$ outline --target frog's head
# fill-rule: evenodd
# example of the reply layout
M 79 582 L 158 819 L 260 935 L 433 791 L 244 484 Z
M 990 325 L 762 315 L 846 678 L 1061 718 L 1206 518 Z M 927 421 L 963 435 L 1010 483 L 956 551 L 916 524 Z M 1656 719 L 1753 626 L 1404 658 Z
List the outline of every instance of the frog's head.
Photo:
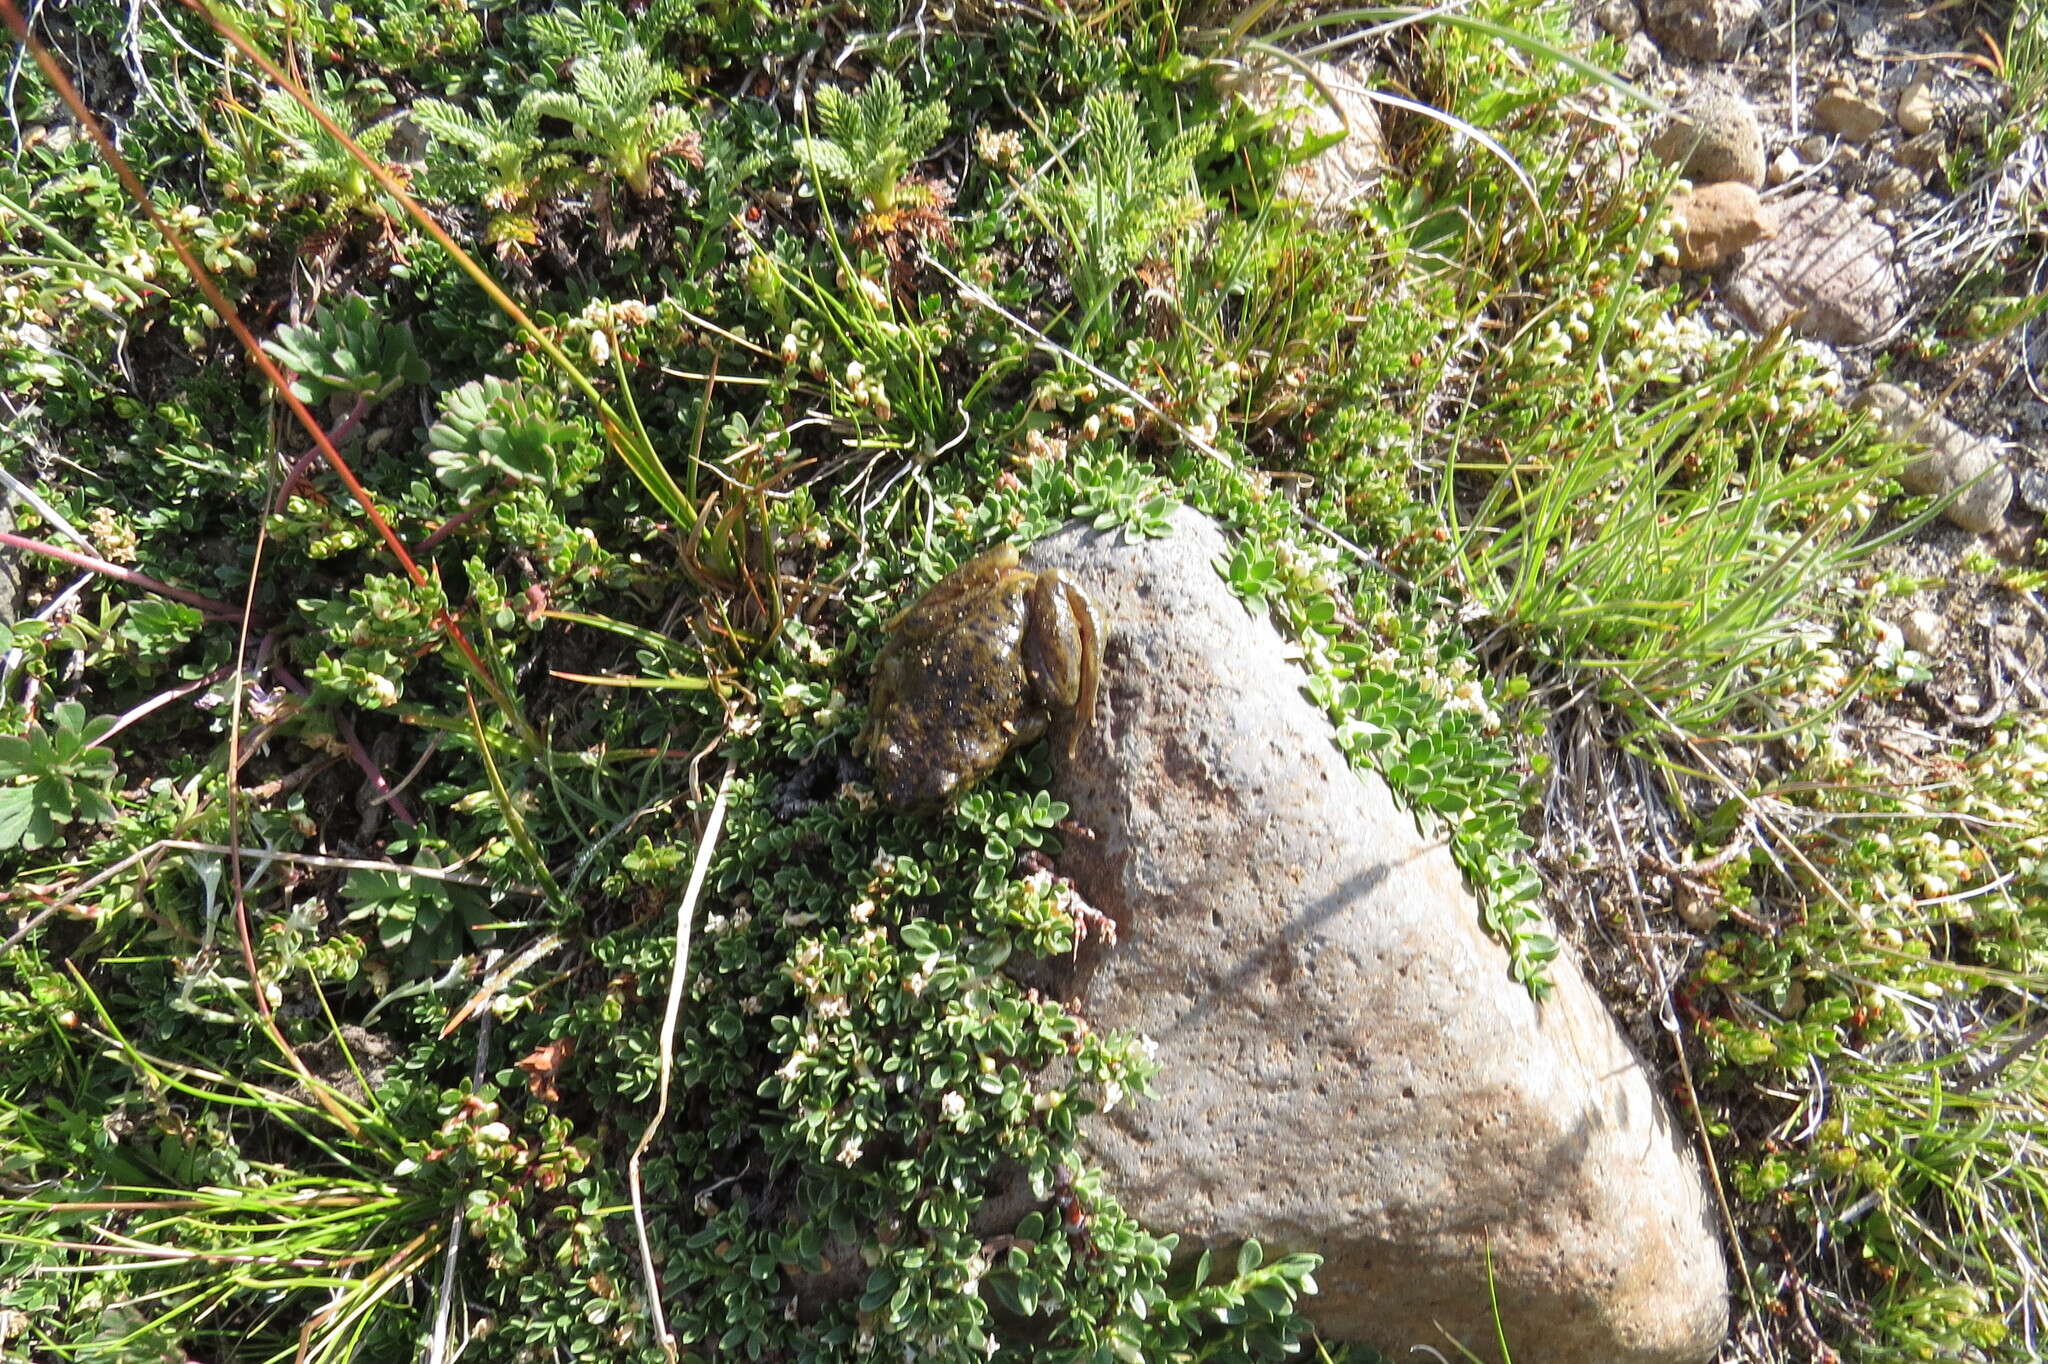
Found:
M 908 814 L 928 814 L 943 808 L 962 788 L 961 774 L 940 765 L 916 761 L 903 743 L 894 739 L 882 739 L 872 745 L 869 756 L 873 775 L 873 788 L 879 801 L 891 811 Z

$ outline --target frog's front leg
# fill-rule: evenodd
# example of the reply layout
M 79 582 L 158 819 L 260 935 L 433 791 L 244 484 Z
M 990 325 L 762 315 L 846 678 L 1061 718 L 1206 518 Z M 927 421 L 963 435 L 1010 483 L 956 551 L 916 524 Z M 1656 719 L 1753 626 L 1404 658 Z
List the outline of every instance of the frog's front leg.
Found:
M 1068 757 L 1073 757 L 1081 733 L 1091 720 L 1099 684 L 1100 646 L 1097 624 L 1087 598 L 1054 569 L 1038 573 L 1033 589 L 1023 652 L 1025 665 L 1039 699 L 1048 707 L 1069 713 Z

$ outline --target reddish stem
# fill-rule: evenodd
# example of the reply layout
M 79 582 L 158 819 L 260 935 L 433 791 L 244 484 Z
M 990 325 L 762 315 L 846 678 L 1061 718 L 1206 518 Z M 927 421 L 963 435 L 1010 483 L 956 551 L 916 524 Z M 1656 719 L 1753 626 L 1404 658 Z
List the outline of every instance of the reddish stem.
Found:
M 316 445 L 300 456 L 293 464 L 280 485 L 272 510 L 274 514 L 281 514 L 285 509 L 288 499 L 313 463 L 322 457 L 322 450 Z M 337 449 L 352 434 L 368 412 L 370 404 L 367 396 L 359 395 L 351 409 L 326 433 L 327 443 Z
M 0 0 L 0 21 L 5 23 L 79 122 L 136 205 L 172 248 L 193 282 L 309 436 L 413 584 L 426 587 L 430 579 L 376 507 L 370 494 L 326 437 L 322 424 L 293 392 L 282 370 L 263 348 L 189 244 L 158 208 L 145 185 L 119 151 L 49 50 L 32 35 L 13 0 Z M 529 743 L 534 736 L 450 611 L 442 610 L 437 620 L 464 658 L 474 676 Z M 201 0 L 185 0 L 212 26 L 276 79 L 287 79 L 235 30 L 213 15 Z M 347 144 L 348 136 L 307 98 L 305 105 L 329 132 Z M 267 1024 L 270 1020 L 268 1005 L 259 989 L 257 998 Z M 254 979 L 255 963 L 245 942 L 245 955 Z M 435 229 L 444 246 L 453 242 Z
M 409 825 L 417 825 L 417 820 L 405 803 L 401 794 L 394 793 L 389 781 L 367 749 L 360 741 L 349 716 L 338 716 L 337 729 L 357 766 L 361 769 L 381 796 L 385 797 L 395 816 Z M 298 696 L 310 696 L 310 689 L 281 662 L 271 664 L 271 670 L 287 690 Z
M 365 773 L 371 784 L 391 810 L 394 816 L 410 826 L 416 826 L 417 822 L 401 795 L 394 790 L 381 768 L 359 739 L 351 719 L 346 714 L 338 717 L 338 731 L 358 767 Z
M 458 529 L 503 499 L 504 493 L 488 495 L 449 518 L 420 542 L 417 548 L 419 553 L 424 555 Z
M 148 576 L 81 552 L 5 531 L 0 531 L 0 543 L 13 548 L 41 555 L 192 606 L 212 617 L 236 620 L 241 614 L 234 608 L 194 592 L 166 584 Z

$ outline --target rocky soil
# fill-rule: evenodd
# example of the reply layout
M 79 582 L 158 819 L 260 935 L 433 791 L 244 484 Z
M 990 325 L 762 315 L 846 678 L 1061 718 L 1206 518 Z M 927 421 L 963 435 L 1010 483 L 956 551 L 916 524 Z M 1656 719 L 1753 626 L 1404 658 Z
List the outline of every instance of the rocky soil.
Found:
M 1626 45 L 1625 75 L 1677 111 L 1655 133 L 1650 148 L 1694 182 L 1675 200 L 1682 268 L 1701 294 L 1707 319 L 1725 328 L 1764 331 L 1783 325 L 1834 350 L 1850 397 L 1889 414 L 1886 425 L 1927 450 L 1910 483 L 1915 491 L 1960 491 L 1942 525 L 1892 550 L 1884 564 L 1927 581 L 1893 613 L 1922 645 L 1937 675 L 1931 687 L 1935 728 L 1987 722 L 1994 706 L 2048 707 L 2048 614 L 1965 564 L 1981 550 L 2009 563 L 2038 563 L 2048 478 L 2048 325 L 2001 325 L 1999 310 L 2048 287 L 2048 260 L 2039 243 L 2048 191 L 2048 130 L 2016 124 L 2000 69 L 2006 56 L 1983 35 L 2006 30 L 2003 18 L 1973 6 L 1679 0 L 1597 0 L 1582 10 L 1585 32 L 1603 30 Z
M 1969 742 L 2002 716 L 2048 708 L 2048 614 L 2038 593 L 2013 591 L 1998 580 L 2009 569 L 2039 569 L 2048 555 L 2048 322 L 2012 325 L 2012 308 L 2048 288 L 2048 129 L 2015 117 L 1995 40 L 2009 28 L 2009 7 L 1751 0 L 1583 0 L 1582 33 L 1606 32 L 1625 46 L 1624 76 L 1674 110 L 1653 123 L 1648 148 L 1686 177 L 1672 203 L 1680 259 L 1672 267 L 1710 325 L 1733 333 L 1786 327 L 1831 353 L 1843 377 L 1843 396 L 1922 452 L 1903 480 L 1911 492 L 1955 494 L 1943 518 L 1882 553 L 1877 567 L 1918 581 L 1918 590 L 1878 605 L 1876 627 L 1922 656 L 1933 678 L 1886 701 L 1859 699 L 1841 714 L 1834 737 L 1912 783 L 1956 741 Z M 1600 909 L 1633 884 L 1631 873 L 1573 880 L 1558 862 L 1564 920 L 1638 1045 L 1653 1051 L 1667 992 L 1655 959 L 1667 955 L 1636 921 L 1617 927 Z M 1625 846 L 1658 821 L 1656 785 L 1641 768 L 1603 752 L 1590 733 L 1564 748 L 1555 792 L 1606 792 L 1607 810 L 1574 810 L 1566 796 L 1553 799 L 1560 848 L 1578 834 L 1615 842 L 1614 867 L 1629 862 Z M 1768 1325 L 1748 1318 L 1722 1350 L 1724 1364 L 1779 1356 Z M 1769 753 L 1723 754 L 1736 775 L 1763 776 Z

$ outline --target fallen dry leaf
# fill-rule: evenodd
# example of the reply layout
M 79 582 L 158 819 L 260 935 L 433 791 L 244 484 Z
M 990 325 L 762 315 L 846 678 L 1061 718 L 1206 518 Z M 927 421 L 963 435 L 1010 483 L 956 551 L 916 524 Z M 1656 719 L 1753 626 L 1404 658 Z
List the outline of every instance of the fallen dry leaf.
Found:
M 574 1054 L 574 1038 L 560 1038 L 540 1045 L 529 1054 L 514 1063 L 517 1068 L 527 1073 L 530 1092 L 545 1102 L 554 1103 L 560 1098 L 555 1082 L 561 1065 Z

